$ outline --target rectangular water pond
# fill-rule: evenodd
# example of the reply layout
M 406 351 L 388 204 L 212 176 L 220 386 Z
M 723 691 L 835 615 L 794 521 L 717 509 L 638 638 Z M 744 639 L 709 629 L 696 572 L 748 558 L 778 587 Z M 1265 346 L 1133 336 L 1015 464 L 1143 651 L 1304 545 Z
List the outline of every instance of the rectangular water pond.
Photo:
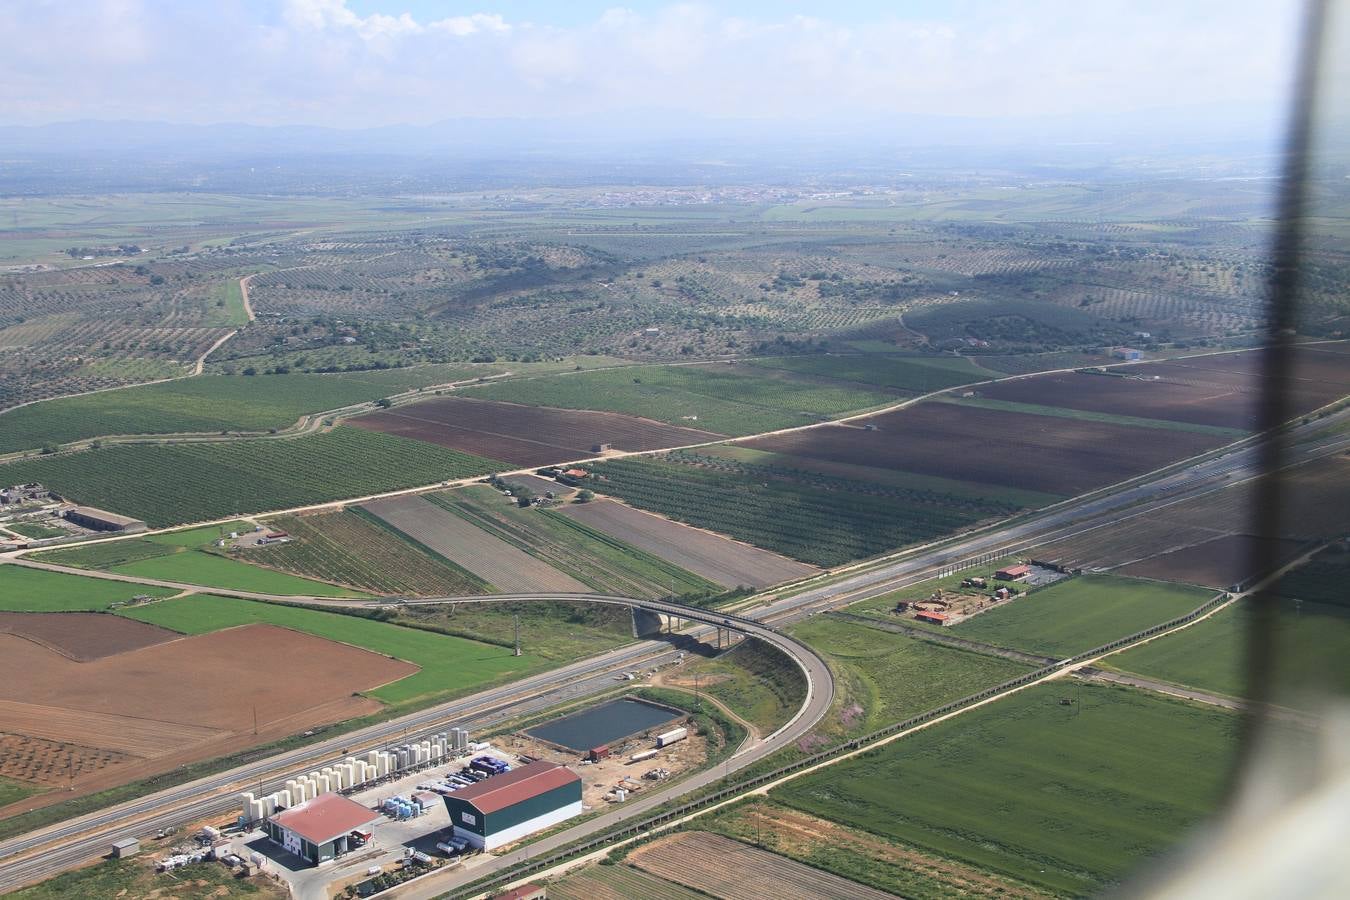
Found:
M 552 720 L 527 730 L 527 734 L 537 739 L 580 752 L 596 747 L 610 744 L 682 718 L 686 715 L 682 711 L 637 699 L 622 698 Z

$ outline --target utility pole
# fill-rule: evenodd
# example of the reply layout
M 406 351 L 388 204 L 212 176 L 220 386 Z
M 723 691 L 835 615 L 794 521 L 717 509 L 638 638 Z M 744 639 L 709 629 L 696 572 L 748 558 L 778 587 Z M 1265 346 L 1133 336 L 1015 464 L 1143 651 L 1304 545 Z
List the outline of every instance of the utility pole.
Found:
M 701 711 L 701 696 L 699 690 L 699 673 L 696 671 L 694 675 L 695 685 L 696 709 Z
M 252 708 L 253 714 L 253 734 L 256 736 L 258 733 L 258 728 L 257 709 L 255 703 Z
M 514 656 L 519 658 L 522 654 L 520 635 L 520 623 L 519 614 L 514 614 Z

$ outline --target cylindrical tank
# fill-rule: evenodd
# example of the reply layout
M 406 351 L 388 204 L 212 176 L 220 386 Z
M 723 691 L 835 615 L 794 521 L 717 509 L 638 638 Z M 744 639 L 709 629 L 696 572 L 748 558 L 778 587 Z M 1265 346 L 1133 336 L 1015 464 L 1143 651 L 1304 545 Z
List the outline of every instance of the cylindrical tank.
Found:
M 371 765 L 377 765 L 377 762 L 380 751 L 376 750 L 371 750 L 366 755 L 366 762 Z
M 293 799 L 294 799 L 295 794 L 298 784 L 296 779 L 289 779 L 286 783 L 286 790 L 291 791 Z
M 278 792 L 278 804 L 288 808 L 294 804 L 292 797 L 293 797 L 293 792 L 289 789 L 284 789 Z
M 263 800 L 254 800 L 251 804 L 251 810 L 250 821 L 256 821 L 263 819 L 267 815 L 265 806 Z
M 242 813 L 249 821 L 253 820 L 252 811 L 252 804 L 254 800 L 254 794 L 251 792 L 242 792 L 239 797 L 242 809 Z

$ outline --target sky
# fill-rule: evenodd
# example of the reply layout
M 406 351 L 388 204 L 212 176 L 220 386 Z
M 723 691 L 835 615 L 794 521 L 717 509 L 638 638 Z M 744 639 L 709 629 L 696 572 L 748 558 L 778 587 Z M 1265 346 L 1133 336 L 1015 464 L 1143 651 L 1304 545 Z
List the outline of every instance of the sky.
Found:
M 443 2 L 434 0 L 5 0 L 0 3 L 0 34 L 7 35 L 0 63 L 0 126 L 92 119 L 358 127 L 431 123 L 460 118 L 523 119 L 657 117 L 820 124 L 914 116 L 1107 120 L 1158 114 L 1155 121 L 1272 121 L 1283 106 L 1293 59 L 1296 3 L 1279 0 L 1056 0 L 836 2 L 617 3 L 571 0 Z

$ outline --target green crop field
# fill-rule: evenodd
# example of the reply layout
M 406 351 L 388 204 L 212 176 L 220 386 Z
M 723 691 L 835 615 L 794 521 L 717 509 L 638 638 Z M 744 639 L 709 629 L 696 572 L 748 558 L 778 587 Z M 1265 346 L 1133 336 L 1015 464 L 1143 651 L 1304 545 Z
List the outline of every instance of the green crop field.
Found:
M 591 487 L 637 506 L 817 565 L 830 566 L 939 536 L 991 516 L 1011 514 L 1017 508 L 996 496 L 983 499 L 867 483 L 694 454 L 675 453 L 659 458 L 619 459 L 589 466 L 598 478 Z
M 956 636 L 1058 658 L 1069 657 L 1184 614 L 1205 603 L 1215 592 L 1201 588 L 1113 576 L 1087 575 L 1062 581 L 972 617 L 946 630 Z
M 238 278 L 231 277 L 213 287 L 211 299 L 214 305 L 207 317 L 207 324 L 219 326 L 237 327 L 247 325 L 249 320 Z
M 156 526 L 314 504 L 472 476 L 508 467 L 504 464 L 429 444 L 356 428 L 339 426 L 331 431 L 292 439 L 266 439 L 213 443 L 123 445 L 7 464 L 6 477 L 14 481 L 39 481 L 63 495 L 81 502 L 140 518 Z
M 6 525 L 9 530 L 33 539 L 39 539 L 62 536 L 70 533 L 62 529 L 49 526 L 34 522 L 19 522 Z
M 36 555 L 42 562 L 109 571 L 126 575 L 234 590 L 277 594 L 340 597 L 358 597 L 366 595 L 330 584 L 249 564 L 259 551 L 253 550 L 232 557 L 213 551 L 212 544 L 232 532 L 246 532 L 254 529 L 250 522 L 236 521 L 223 524 L 180 530 L 133 540 L 113 541 L 50 551 Z M 331 579 L 326 573 L 315 573 Z
M 43 571 L 12 565 L 0 565 L 0 610 L 10 611 L 57 612 L 66 611 L 103 610 L 115 603 L 124 603 L 139 595 L 159 597 L 176 593 L 171 589 L 154 587 L 64 573 Z
M 444 383 L 498 370 L 466 364 L 462 366 L 432 366 L 348 373 L 241 376 L 211 375 L 46 401 L 0 414 L 0 453 L 28 450 L 99 436 L 237 431 L 262 431 L 290 427 L 303 415 L 374 400 L 425 385 Z
M 1151 857 L 1174 845 L 1184 832 L 1218 808 L 1236 748 L 1240 721 L 1237 715 L 1126 689 L 1084 684 L 1077 704 L 1061 706 L 1062 685 L 1047 685 L 1029 689 L 798 780 L 772 792 L 771 797 L 790 806 L 1067 895 L 1080 896 L 1101 892 Z
M 433 699 L 465 694 L 488 684 L 520 677 L 548 666 L 540 657 L 528 653 L 516 658 L 509 648 L 342 614 L 229 598 L 196 595 L 124 610 L 123 615 L 187 634 L 197 634 L 258 622 L 290 628 L 402 659 L 420 666 L 422 671 L 370 692 L 372 696 L 392 704 L 423 703 Z
M 965 357 L 909 356 L 871 354 L 842 356 L 832 355 L 754 359 L 753 365 L 797 373 L 895 389 L 920 394 L 997 377 L 999 373 L 989 372 Z
M 530 600 L 531 601 L 402 607 L 393 621 L 432 629 L 472 640 L 514 648 L 515 626 L 518 618 L 522 649 L 541 659 L 561 664 L 601 653 L 633 641 L 631 614 L 625 607 L 564 601 Z
M 536 557 L 598 591 L 645 598 L 717 591 L 718 586 L 662 559 L 563 515 L 536 508 L 521 508 L 508 504 L 502 494 L 490 486 L 474 486 L 426 495 L 428 499 L 496 537 Z
M 1025 674 L 1031 667 L 1010 660 L 973 653 L 885 631 L 823 614 L 790 628 L 793 635 L 826 656 L 837 676 L 835 708 L 823 728 L 837 738 L 865 733 Z
M 40 789 L 34 786 L 13 780 L 8 778 L 0 777 L 0 808 L 39 792 Z
M 388 527 L 376 517 L 356 508 L 301 516 L 281 516 L 269 521 L 270 526 L 286 531 L 292 539 L 286 543 L 276 543 L 247 551 L 247 560 L 304 577 L 322 578 L 376 593 L 453 596 L 485 592 L 486 582 Z
M 463 389 L 465 395 L 534 405 L 614 411 L 736 436 L 813 423 L 893 401 L 894 395 L 853 386 L 832 386 L 755 367 L 713 364 L 698 366 L 666 366 L 613 370 L 506 381 Z
M 1235 697 L 1248 695 L 1246 655 L 1251 618 L 1248 607 L 1240 601 L 1189 627 L 1110 658 L 1110 667 L 1133 673 Z M 1274 670 L 1266 679 L 1274 691 L 1273 702 L 1298 707 L 1314 707 L 1330 697 L 1350 695 L 1350 669 L 1344 662 L 1350 655 L 1350 612 L 1343 607 L 1308 602 L 1282 601 L 1274 635 Z
M 137 577 L 199 585 L 206 587 L 268 594 L 337 597 L 349 598 L 367 596 L 357 591 L 253 565 L 240 560 L 195 550 L 184 551 L 123 564 L 112 568 L 113 572 Z

